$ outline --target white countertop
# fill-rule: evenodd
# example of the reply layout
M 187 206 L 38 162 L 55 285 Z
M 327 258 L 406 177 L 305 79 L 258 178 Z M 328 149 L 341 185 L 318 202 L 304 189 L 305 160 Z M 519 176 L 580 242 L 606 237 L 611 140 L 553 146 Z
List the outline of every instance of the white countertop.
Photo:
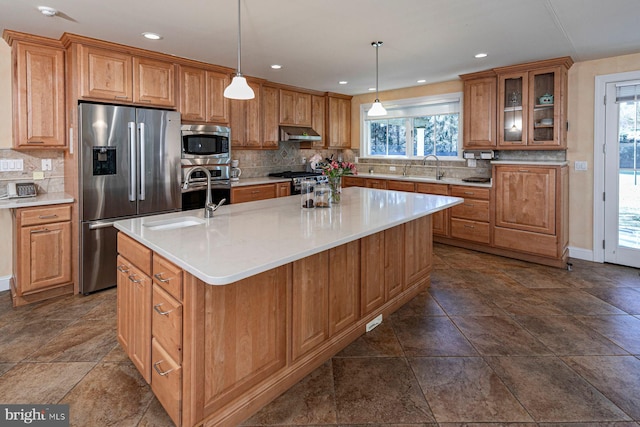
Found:
M 458 178 L 449 178 L 443 177 L 442 179 L 438 180 L 434 177 L 408 175 L 406 176 L 394 174 L 368 173 L 360 173 L 354 177 L 365 178 L 392 179 L 393 180 L 415 182 L 420 182 L 440 184 L 446 185 L 446 184 L 470 186 L 484 187 L 489 188 L 492 186 L 491 182 L 483 183 L 465 182 Z
M 74 198 L 67 193 L 59 192 L 57 193 L 52 193 L 40 194 L 35 197 L 8 199 L 0 200 L 0 209 L 9 209 L 31 207 L 41 206 L 74 202 Z
M 232 187 L 237 187 L 253 185 L 267 184 L 271 184 L 281 182 L 290 182 L 292 178 L 267 177 L 245 178 L 241 178 L 237 181 L 230 181 Z
M 214 214 L 213 218 L 203 219 L 203 209 L 115 221 L 115 227 L 208 284 L 225 285 L 346 243 L 461 203 L 464 199 L 453 197 L 352 187 L 343 189 L 341 204 L 325 209 L 319 208 L 308 210 L 301 209 L 301 200 L 299 195 L 245 203 L 221 206 Z M 152 230 L 153 225 L 168 223 L 187 217 L 193 217 L 203 223 L 182 228 L 162 230 Z

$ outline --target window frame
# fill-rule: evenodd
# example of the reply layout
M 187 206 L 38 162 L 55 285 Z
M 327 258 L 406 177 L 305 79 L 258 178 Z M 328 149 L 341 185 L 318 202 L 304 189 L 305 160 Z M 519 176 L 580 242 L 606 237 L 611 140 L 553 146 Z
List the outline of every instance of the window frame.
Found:
M 443 160 L 451 161 L 458 160 L 463 160 L 463 92 L 452 92 L 443 94 L 395 100 L 390 100 L 383 102 L 386 108 L 391 109 L 402 107 L 408 107 L 425 106 L 441 104 L 449 104 L 457 102 L 459 105 L 457 156 L 438 156 Z M 414 156 L 408 153 L 413 151 L 413 127 L 411 127 L 411 144 L 407 144 L 405 148 L 405 155 L 373 155 L 369 154 L 370 144 L 369 130 L 367 114 L 373 103 L 360 104 L 360 158 L 367 159 L 422 159 L 424 156 Z M 424 117 L 424 115 L 413 116 L 410 115 L 401 117 L 390 117 L 382 116 L 371 119 L 376 120 L 390 119 L 394 118 L 398 119 L 403 118 L 406 122 L 416 117 Z

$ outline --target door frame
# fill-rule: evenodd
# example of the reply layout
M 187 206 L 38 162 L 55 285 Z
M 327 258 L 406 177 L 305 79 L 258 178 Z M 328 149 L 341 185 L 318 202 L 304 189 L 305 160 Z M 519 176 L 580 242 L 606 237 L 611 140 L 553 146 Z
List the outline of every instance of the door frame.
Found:
M 603 263 L 605 258 L 605 251 L 602 243 L 605 238 L 605 229 L 604 225 L 605 215 L 605 203 L 603 199 L 603 195 L 605 191 L 605 157 L 604 148 L 606 137 L 606 131 L 605 124 L 606 118 L 605 97 L 607 84 L 623 81 L 632 80 L 640 80 L 640 71 L 634 71 L 595 76 L 594 112 L 593 171 L 594 171 L 593 182 L 593 261 Z

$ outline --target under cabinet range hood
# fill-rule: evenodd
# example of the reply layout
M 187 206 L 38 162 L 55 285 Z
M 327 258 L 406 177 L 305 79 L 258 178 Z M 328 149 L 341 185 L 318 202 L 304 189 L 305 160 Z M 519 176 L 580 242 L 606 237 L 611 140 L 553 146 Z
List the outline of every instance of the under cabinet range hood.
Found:
M 307 141 L 319 141 L 322 139 L 320 135 L 310 127 L 286 126 L 280 126 L 280 141 L 306 142 Z

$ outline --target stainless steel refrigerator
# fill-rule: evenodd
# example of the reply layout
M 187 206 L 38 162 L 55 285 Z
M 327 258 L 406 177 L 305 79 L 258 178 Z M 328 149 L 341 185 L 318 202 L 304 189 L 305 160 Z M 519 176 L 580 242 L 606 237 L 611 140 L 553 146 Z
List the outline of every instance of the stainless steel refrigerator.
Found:
M 180 113 L 172 111 L 145 109 L 132 107 L 81 103 L 79 107 L 79 160 L 81 240 L 80 255 L 80 291 L 86 294 L 116 285 L 117 232 L 112 223 L 119 219 L 181 210 L 180 172 Z

